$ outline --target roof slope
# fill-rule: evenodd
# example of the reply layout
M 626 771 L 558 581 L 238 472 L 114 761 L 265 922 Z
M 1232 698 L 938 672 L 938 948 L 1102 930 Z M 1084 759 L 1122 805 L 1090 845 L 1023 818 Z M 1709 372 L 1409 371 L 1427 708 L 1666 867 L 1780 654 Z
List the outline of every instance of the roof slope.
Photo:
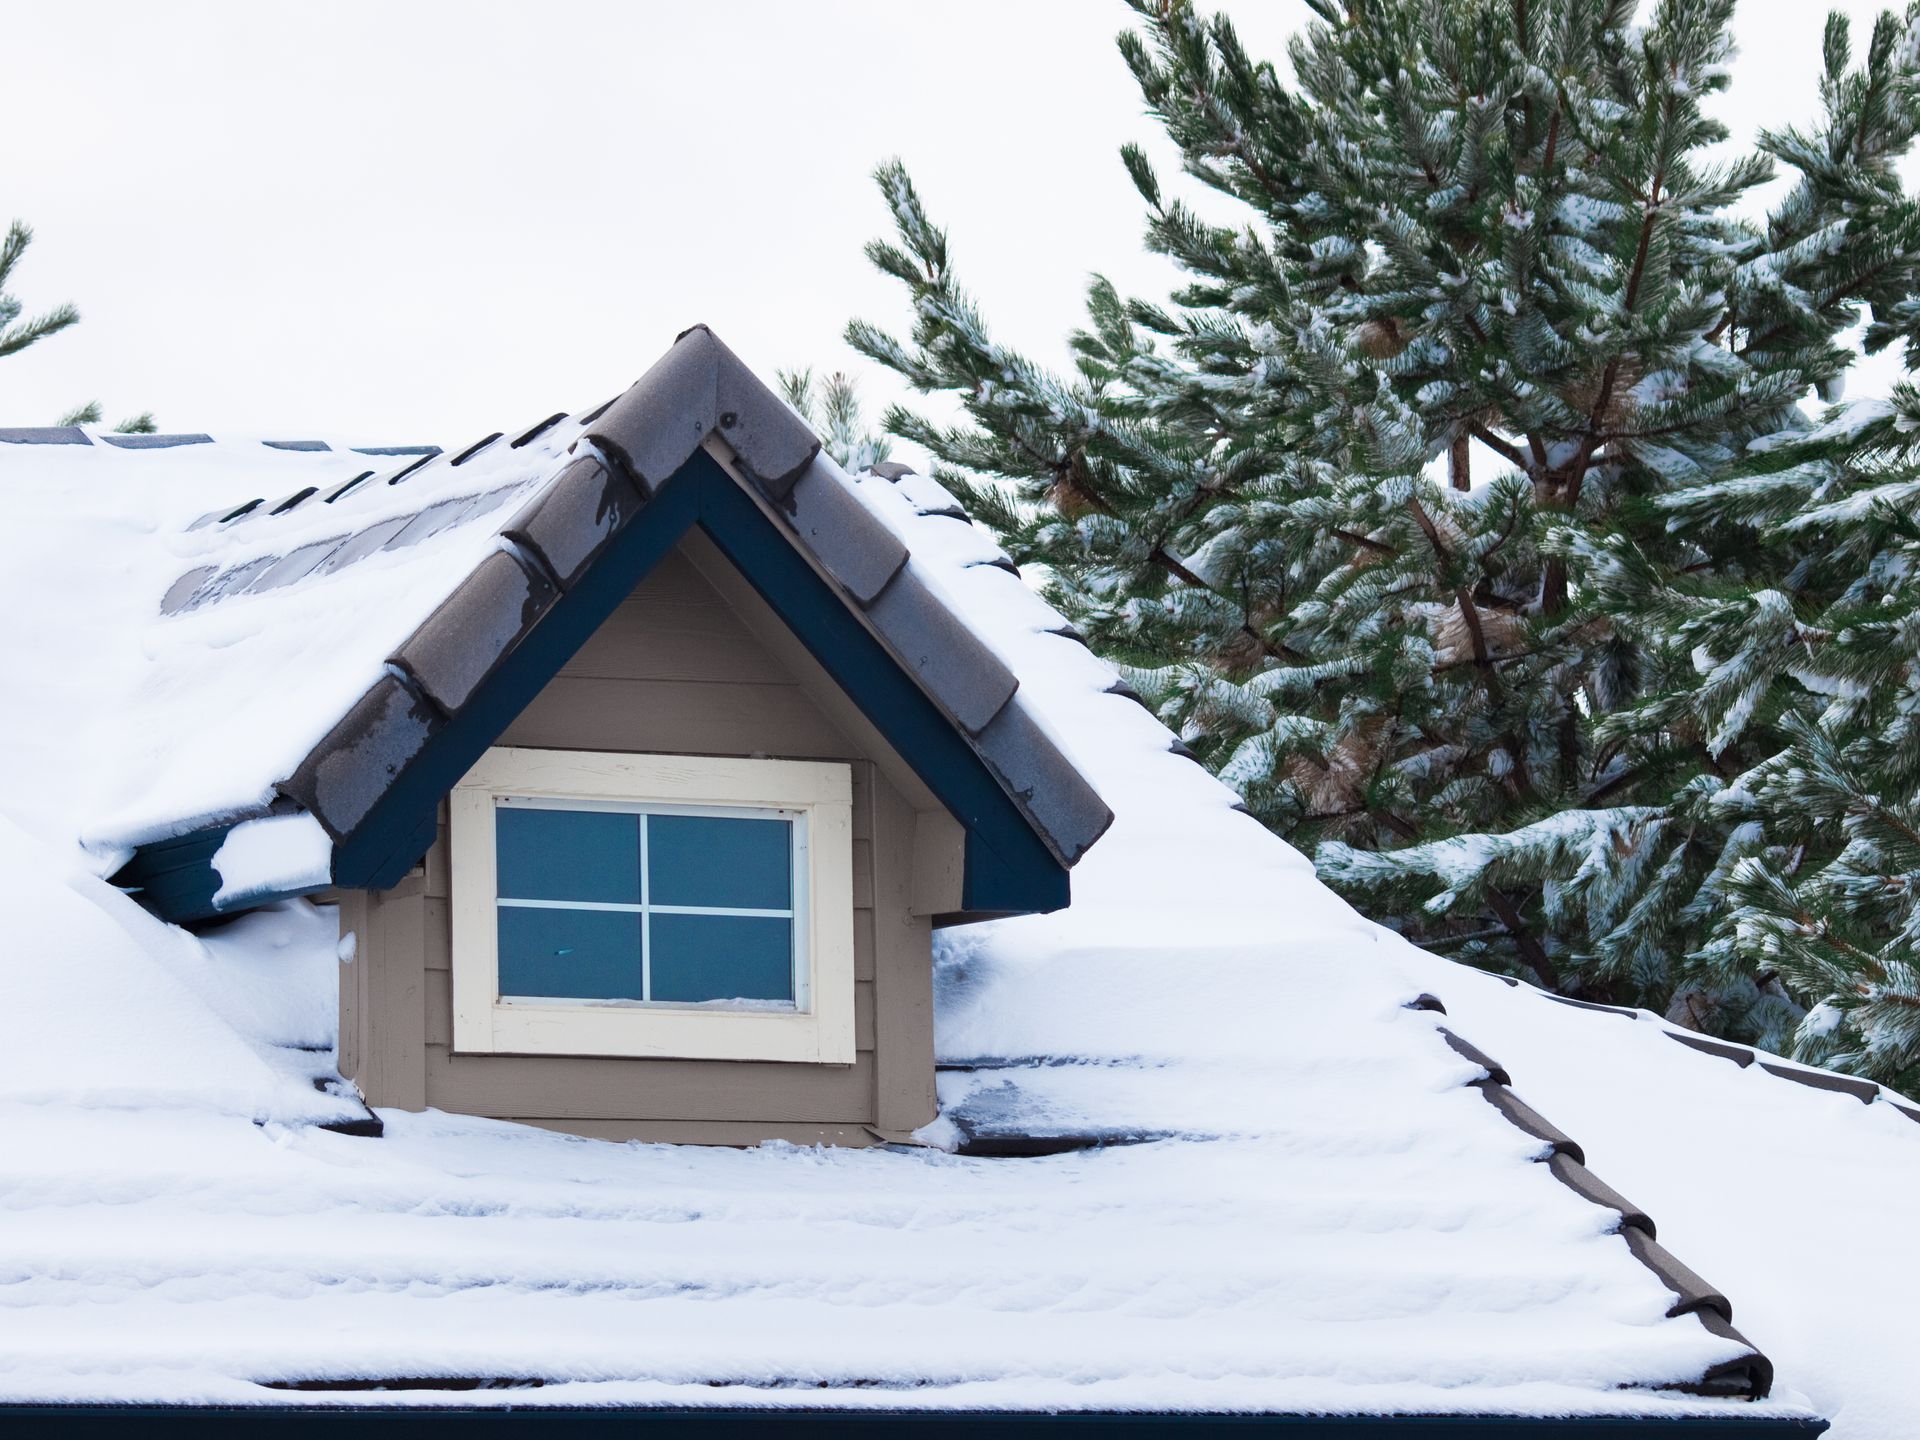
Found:
M 1110 1408 L 1379 1412 L 1793 1416 L 1792 1398 L 1755 1403 L 1690 1394 L 1687 1387 L 1755 1384 L 1766 1363 L 1719 1319 L 1720 1297 L 1646 1248 L 1638 1209 L 1589 1180 L 1563 1138 L 1513 1103 L 1531 1087 L 1451 1043 L 1420 997 L 1481 983 L 1369 926 L 1316 883 L 1307 862 L 1252 822 L 1062 627 L 930 480 L 900 475 L 839 482 L 910 549 L 920 582 L 953 604 L 1021 683 L 1022 702 L 1099 789 L 1119 818 L 1078 870 L 1072 910 L 946 932 L 937 972 L 945 1118 L 927 1138 L 967 1149 L 998 1136 L 1161 1138 L 1023 1161 L 922 1150 L 740 1152 L 604 1145 L 457 1117 L 392 1115 L 378 1143 L 314 1131 L 301 1109 L 180 1099 L 161 1086 L 132 1109 L 77 1086 L 98 1062 L 97 1017 L 70 996 L 23 991 L 57 1085 L 0 1106 L 10 1162 L 0 1179 L 0 1394 L 37 1399 L 313 1399 L 269 1384 L 408 1376 L 540 1380 L 541 1390 L 328 1392 L 336 1400 Z M 85 878 L 57 888 L 30 867 L 11 867 L 10 913 L 39 915 L 73 895 L 113 917 L 139 956 L 163 968 L 179 935 Z M 297 973 L 328 956 L 298 902 L 263 916 L 293 937 L 278 950 L 256 935 L 244 950 L 256 973 Z M 239 1068 L 244 1046 L 193 1063 L 217 1091 Z M 243 1037 L 271 1021 L 236 1008 L 219 1020 Z M 70 647 L 87 634 L 85 612 L 52 621 Z M 24 963 L 0 946 L 0 985 Z

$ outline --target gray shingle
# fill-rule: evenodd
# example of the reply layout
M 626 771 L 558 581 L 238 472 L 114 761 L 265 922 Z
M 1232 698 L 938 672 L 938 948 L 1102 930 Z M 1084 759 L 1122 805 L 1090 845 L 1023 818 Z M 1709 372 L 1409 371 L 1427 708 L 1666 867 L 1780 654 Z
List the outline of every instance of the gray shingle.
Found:
M 169 587 L 161 602 L 161 614 L 166 615 L 175 615 L 187 608 L 189 602 L 206 582 L 217 573 L 217 566 L 204 565 L 191 570 L 180 577 Z
M 906 546 L 839 480 L 830 464 L 817 457 L 790 492 L 783 512 L 804 544 L 821 564 L 862 606 L 869 604 L 888 584 L 908 560 Z
M 305 577 L 319 567 L 323 561 L 346 541 L 348 537 L 336 535 L 300 547 L 288 553 L 265 571 L 248 587 L 252 594 L 292 583 Z
M 290 777 L 279 786 L 280 791 L 315 816 L 336 842 L 342 839 L 361 821 L 398 774 L 442 724 L 436 712 L 391 674 L 385 674 L 326 735 Z
M 331 574 L 379 550 L 392 538 L 407 526 L 416 517 L 403 515 L 383 520 L 353 535 L 318 568 L 320 574 Z
M 107 433 L 98 437 L 105 443 L 122 449 L 154 449 L 213 443 L 212 436 L 202 433 L 162 434 L 119 434 Z
M 327 452 L 331 450 L 331 446 L 323 440 L 269 440 L 261 442 L 265 447 L 286 451 L 313 452 Z
M 644 493 L 649 496 L 696 450 L 717 422 L 718 381 L 712 349 L 698 340 L 689 344 L 689 338 L 682 338 L 628 390 L 614 399 L 593 422 L 590 438 L 607 443 L 624 455 Z
M 867 614 L 885 642 L 947 713 L 970 735 L 978 735 L 1001 710 L 1017 689 L 1017 678 L 942 599 L 934 594 L 911 569 L 902 569 L 867 607 Z
M 1071 866 L 1111 825 L 1114 814 L 1016 699 L 1008 703 L 976 739 L 979 750 L 1064 864 Z
M 517 556 L 498 550 L 491 552 L 414 633 L 388 659 L 414 677 L 423 691 L 449 714 L 456 713 L 493 669 L 519 642 L 553 603 L 557 593 L 551 582 L 522 563 Z
M 351 447 L 355 453 L 378 456 L 422 456 L 430 458 L 442 453 L 441 447 L 433 445 L 399 445 L 395 446 L 377 446 Z
M 0 427 L 0 443 L 44 445 L 88 445 L 92 443 L 79 426 L 57 426 L 53 427 Z
M 382 548 L 391 551 L 405 548 L 419 543 L 457 524 L 474 508 L 472 496 L 462 496 L 437 502 L 411 516 L 401 530 L 388 539 Z
M 570 463 L 553 482 L 543 488 L 503 527 L 503 531 L 537 554 L 563 586 L 570 587 L 587 566 L 646 502 L 633 483 L 623 474 L 602 464 L 597 457 L 583 456 Z
M 771 500 L 782 501 L 819 449 L 817 437 L 789 406 L 763 384 L 703 325 L 684 331 L 670 351 L 608 408 L 595 424 L 591 435 L 624 454 L 649 496 L 711 434 L 718 434 L 734 452 L 739 467 Z
M 226 570 L 201 586 L 197 593 L 190 597 L 185 608 L 197 609 L 243 591 L 281 557 L 271 555 L 252 559 Z

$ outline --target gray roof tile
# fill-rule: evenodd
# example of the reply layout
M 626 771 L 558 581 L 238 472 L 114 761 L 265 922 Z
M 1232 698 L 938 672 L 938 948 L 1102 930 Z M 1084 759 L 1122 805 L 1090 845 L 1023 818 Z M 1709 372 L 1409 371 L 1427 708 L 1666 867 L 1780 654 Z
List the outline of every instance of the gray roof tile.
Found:
M 191 570 L 181 576 L 169 588 L 161 601 L 161 613 L 165 615 L 175 615 L 187 608 L 189 602 L 205 583 L 217 573 L 217 566 L 205 565 Z
M 537 554 L 561 585 L 569 587 L 645 502 L 631 480 L 617 469 L 610 469 L 593 456 L 582 456 L 568 465 L 552 483 L 542 488 L 503 528 L 503 533 L 519 541 Z
M 791 407 L 766 387 L 703 325 L 682 333 L 673 347 L 598 419 L 593 436 L 624 454 L 649 495 L 711 434 L 717 434 L 733 451 L 739 466 L 766 496 L 782 501 L 819 449 L 818 440 Z
M 1072 865 L 1105 831 L 1114 817 L 1104 801 L 1018 702 L 1008 703 L 977 738 L 980 752 L 1029 815 L 1064 864 Z
M 0 427 L 0 443 L 47 445 L 88 445 L 92 443 L 79 426 L 58 426 L 54 427 Z
M 212 443 L 212 436 L 202 433 L 164 434 L 128 434 L 106 433 L 98 437 L 105 443 L 122 449 L 153 449 Z
M 379 550 L 392 538 L 407 526 L 415 517 L 402 515 L 381 521 L 351 536 L 317 568 L 321 574 L 330 574 Z
M 782 513 L 823 568 L 863 606 L 870 604 L 907 562 L 908 551 L 892 532 L 816 458 L 790 492 Z
M 388 659 L 414 677 L 424 692 L 449 715 L 456 712 L 551 606 L 558 593 L 550 581 L 509 552 L 491 551 L 434 613 Z
M 418 697 L 390 673 L 385 675 L 356 703 L 281 786 L 281 792 L 314 815 L 336 841 L 343 839 L 372 807 L 404 765 L 414 757 L 442 722 L 429 703 Z
M 281 558 L 275 554 L 249 560 L 226 570 L 202 586 L 188 600 L 184 608 L 197 609 L 228 596 L 242 593 L 256 579 Z
M 349 537 L 336 535 L 299 547 L 282 557 L 258 577 L 248 588 L 255 593 L 271 589 L 300 580 L 318 568 L 324 560 L 343 544 Z
M 331 446 L 323 440 L 267 440 L 262 442 L 265 446 L 278 450 L 306 452 L 330 452 Z
M 354 453 L 377 456 L 422 456 L 430 458 L 442 453 L 442 448 L 434 445 L 399 445 L 395 446 L 377 446 L 351 447 Z
M 946 602 L 932 592 L 911 569 L 902 569 L 867 607 L 867 613 L 883 640 L 948 714 L 970 735 L 978 735 L 1005 706 L 1017 687 L 1017 679 L 1004 663 L 984 644 Z
M 406 548 L 419 543 L 459 523 L 473 508 L 474 496 L 461 496 L 437 502 L 421 510 L 409 518 L 404 526 L 387 540 L 382 548 L 389 551 Z

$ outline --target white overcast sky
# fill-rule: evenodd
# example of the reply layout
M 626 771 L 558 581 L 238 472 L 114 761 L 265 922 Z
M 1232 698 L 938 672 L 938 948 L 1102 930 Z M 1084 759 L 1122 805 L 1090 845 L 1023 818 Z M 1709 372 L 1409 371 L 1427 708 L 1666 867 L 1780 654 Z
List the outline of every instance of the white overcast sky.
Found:
M 452 445 L 615 394 L 691 323 L 705 321 L 766 376 L 776 366 L 865 367 L 839 337 L 850 315 L 903 325 L 903 296 L 865 263 L 860 246 L 889 227 L 869 170 L 895 153 L 905 159 L 1001 340 L 1057 361 L 1093 270 L 1135 293 L 1164 295 L 1171 272 L 1140 250 L 1141 208 L 1115 153 L 1130 138 L 1169 158 L 1111 41 L 1131 15 L 1117 0 L 973 0 L 973 4 L 779 0 L 307 3 L 57 3 L 9 6 L 0 215 L 29 219 L 39 238 L 12 287 L 33 312 L 72 299 L 83 325 L 0 365 L 0 424 L 39 424 L 96 397 L 112 418 L 150 407 L 166 429 Z M 1824 5 L 1814 0 L 1742 0 L 1734 93 L 1721 112 L 1736 134 L 1812 117 Z M 1276 58 L 1307 12 L 1300 0 L 1246 0 L 1228 5 L 1254 53 Z M 1862 50 L 1875 4 L 1848 2 Z M 870 373 L 864 387 L 876 405 L 898 391 Z

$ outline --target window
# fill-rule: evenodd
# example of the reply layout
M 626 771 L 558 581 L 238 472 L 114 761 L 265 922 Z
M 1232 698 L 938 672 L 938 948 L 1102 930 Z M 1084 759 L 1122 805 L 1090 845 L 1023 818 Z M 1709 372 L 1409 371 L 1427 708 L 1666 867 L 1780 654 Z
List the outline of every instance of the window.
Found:
M 852 1062 L 851 772 L 844 764 L 497 749 L 489 752 L 452 794 L 454 1046 L 461 1051 Z

